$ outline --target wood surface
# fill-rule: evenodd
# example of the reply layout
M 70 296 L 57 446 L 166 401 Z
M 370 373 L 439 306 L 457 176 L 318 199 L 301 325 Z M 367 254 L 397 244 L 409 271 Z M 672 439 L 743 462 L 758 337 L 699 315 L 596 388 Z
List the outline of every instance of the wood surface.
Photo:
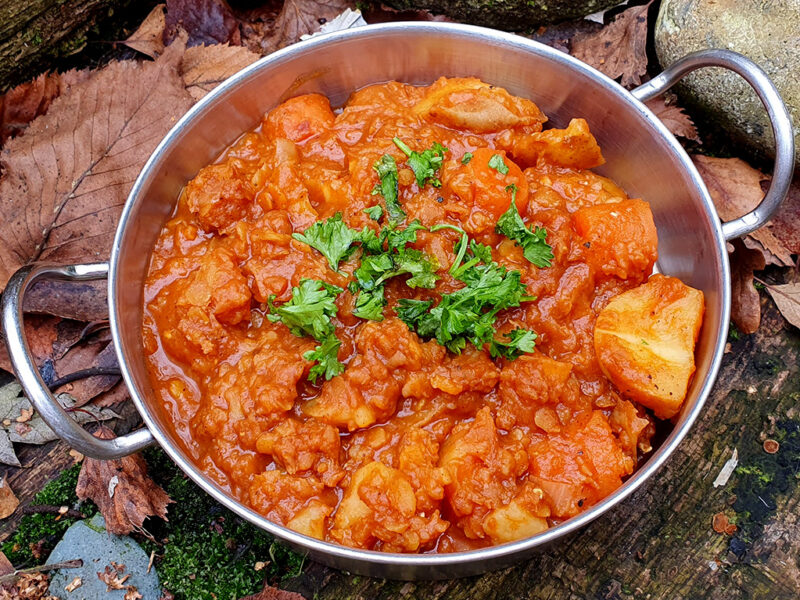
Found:
M 720 376 L 697 422 L 665 466 L 631 497 L 582 531 L 517 567 L 460 580 L 425 582 L 398 582 L 349 575 L 312 562 L 301 575 L 280 586 L 318 600 L 479 600 L 524 599 L 582 600 L 587 598 L 609 600 L 686 600 L 791 599 L 800 598 L 800 422 L 799 331 L 790 328 L 762 292 L 765 315 L 758 333 L 733 342 L 724 359 Z M 726 485 L 715 488 L 712 483 L 736 447 L 740 465 Z M 713 531 L 712 518 L 722 511 L 738 526 L 733 536 Z M 775 455 L 763 451 L 764 439 L 779 440 L 780 448 Z
M 91 61 L 87 56 L 81 56 L 78 63 L 72 64 L 68 58 L 81 53 L 96 56 L 104 54 L 111 48 L 112 43 L 124 38 L 123 28 L 133 23 L 138 24 L 154 4 L 156 0 L 0 0 L 0 93 L 13 86 L 31 79 L 31 75 L 55 68 L 63 69 L 72 66 L 88 66 Z

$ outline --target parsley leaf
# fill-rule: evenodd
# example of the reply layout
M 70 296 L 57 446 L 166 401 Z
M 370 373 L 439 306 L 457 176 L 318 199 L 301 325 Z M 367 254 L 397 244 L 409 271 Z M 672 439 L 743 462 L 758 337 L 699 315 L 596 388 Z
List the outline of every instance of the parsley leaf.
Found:
M 340 261 L 350 255 L 356 249 L 352 245 L 355 241 L 359 241 L 360 233 L 349 228 L 343 221 L 341 212 L 338 213 L 324 221 L 318 222 L 306 229 L 302 234 L 294 233 L 292 237 L 311 246 L 323 254 L 328 260 L 331 269 L 337 270 Z
M 369 290 L 361 290 L 356 298 L 355 306 L 353 313 L 356 317 L 377 321 L 381 321 L 384 319 L 383 310 L 387 303 L 384 294 L 384 286 L 379 286 Z
M 414 173 L 419 188 L 423 188 L 426 182 L 430 182 L 432 186 L 437 188 L 442 186 L 441 181 L 435 176 L 436 172 L 441 166 L 446 148 L 437 142 L 435 142 L 430 149 L 425 150 L 421 153 L 414 151 L 398 137 L 394 137 L 393 141 L 398 148 L 407 156 L 407 163 Z
M 379 221 L 383 215 L 383 207 L 379 204 L 367 208 L 362 211 L 371 219 L 375 221 Z
M 321 341 L 335 330 L 331 319 L 337 312 L 335 301 L 336 297 L 343 289 L 319 280 L 303 279 L 298 287 L 292 287 L 292 299 L 278 307 L 274 305 L 274 294 L 269 299 L 270 313 L 266 316 L 272 323 L 281 322 L 286 325 L 295 336 L 302 337 L 307 335 Z
M 520 216 L 515 203 L 517 187 L 512 184 L 509 188 L 512 194 L 512 201 L 507 211 L 499 218 L 495 228 L 496 231 L 515 241 L 523 250 L 524 255 L 527 260 L 540 268 L 550 267 L 554 257 L 551 246 L 546 242 L 547 232 L 545 228 L 537 227 L 531 229 L 527 227 Z
M 523 353 L 529 353 L 534 351 L 537 335 L 534 331 L 517 328 L 507 333 L 506 337 L 509 341 L 493 339 L 490 344 L 490 354 L 493 358 L 504 357 L 510 360 L 517 358 Z
M 338 359 L 338 351 L 341 345 L 341 341 L 334 335 L 330 333 L 313 351 L 309 351 L 303 354 L 304 359 L 310 361 L 316 361 L 309 371 L 308 379 L 315 383 L 320 376 L 324 376 L 325 380 L 329 380 L 335 376 L 341 374 L 344 370 L 344 365 Z
M 434 263 L 421 251 L 412 248 L 410 249 L 405 249 L 399 253 L 395 259 L 396 268 L 393 275 L 411 274 L 412 276 L 406 281 L 406 285 L 411 288 L 421 287 L 429 289 L 433 288 L 437 279 Z
M 399 202 L 398 195 L 398 178 L 397 165 L 395 160 L 390 154 L 385 154 L 373 166 L 374 170 L 378 173 L 380 180 L 373 191 L 373 195 L 380 194 L 384 197 L 388 214 L 391 221 L 396 222 L 400 222 L 405 219 L 406 214 Z
M 501 154 L 494 154 L 488 162 L 488 166 L 493 169 L 504 175 L 508 174 L 509 168 L 505 163 Z
M 465 152 L 461 160 L 462 165 L 466 165 L 472 160 L 473 156 L 474 155 L 470 152 Z
M 288 327 L 292 334 L 299 337 L 308 336 L 314 337 L 320 344 L 315 349 L 304 354 L 303 358 L 310 361 L 316 361 L 309 373 L 309 380 L 315 382 L 321 374 L 328 380 L 342 372 L 345 367 L 338 361 L 337 354 L 341 343 L 335 335 L 335 328 L 330 318 L 337 314 L 335 298 L 343 289 L 319 280 L 303 279 L 298 287 L 293 287 L 291 299 L 277 308 L 274 303 L 274 294 L 269 299 L 270 313 L 265 316 L 272 322 L 281 322 Z
M 398 316 L 411 329 L 424 338 L 433 338 L 453 352 L 459 353 L 469 342 L 479 349 L 494 339 L 494 324 L 499 311 L 533 299 L 525 294 L 526 288 L 518 271 L 510 271 L 491 260 L 491 253 L 488 248 L 463 236 L 456 244 L 454 251 L 467 261 L 462 264 L 458 258 L 451 270 L 455 277 L 465 283 L 465 287 L 443 295 L 435 307 L 431 301 L 400 300 L 396 309 Z M 512 339 L 510 343 L 517 349 L 529 348 L 529 341 Z M 512 355 L 516 350 L 508 350 L 507 355 Z M 459 229 L 448 224 L 447 228 Z

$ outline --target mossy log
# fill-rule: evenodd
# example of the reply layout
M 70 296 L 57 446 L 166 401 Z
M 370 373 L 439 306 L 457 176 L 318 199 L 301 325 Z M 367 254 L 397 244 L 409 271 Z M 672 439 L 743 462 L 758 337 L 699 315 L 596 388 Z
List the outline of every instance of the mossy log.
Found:
M 612 7 L 623 0 L 385 0 L 385 4 L 401 10 L 427 9 L 436 14 L 442 14 L 456 21 L 520 32 L 524 28 L 579 18 Z
M 130 0 L 0 0 L 0 94 L 11 86 L 21 83 L 46 70 L 61 66 L 65 59 L 80 52 L 93 40 L 104 46 L 118 39 L 113 35 L 119 32 L 119 24 L 131 18 L 139 20 L 156 1 L 134 2 Z
M 431 600 L 548 599 L 666 600 L 683 599 L 734 600 L 749 598 L 790 599 L 800 594 L 800 519 L 800 332 L 785 328 L 785 322 L 769 300 L 763 298 L 765 315 L 758 333 L 732 342 L 716 385 L 696 424 L 665 466 L 633 496 L 581 532 L 516 567 L 467 579 L 429 582 L 399 582 L 353 576 L 314 563 L 282 586 L 319 600 L 378 599 Z M 740 465 L 725 485 L 714 488 L 713 481 L 736 448 Z M 715 514 L 724 513 L 737 528 L 732 534 L 717 533 L 711 525 Z M 764 451 L 764 439 L 778 440 L 780 448 L 774 455 Z

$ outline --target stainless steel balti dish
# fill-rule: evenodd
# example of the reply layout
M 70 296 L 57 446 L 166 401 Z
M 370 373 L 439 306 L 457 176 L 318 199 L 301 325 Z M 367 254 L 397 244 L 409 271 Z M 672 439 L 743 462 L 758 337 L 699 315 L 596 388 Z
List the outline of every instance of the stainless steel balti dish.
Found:
M 728 330 L 730 306 L 730 275 L 725 242 L 754 230 L 768 221 L 786 194 L 792 176 L 794 150 L 791 120 L 774 86 L 756 65 L 732 51 L 714 50 L 689 55 L 647 83 L 630 92 L 597 71 L 564 53 L 518 36 L 482 28 L 454 24 L 398 23 L 359 28 L 322 36 L 276 52 L 234 75 L 193 107 L 164 138 L 139 175 L 123 209 L 109 263 L 66 266 L 37 265 L 23 268 L 10 280 L 2 299 L 3 330 L 18 378 L 40 415 L 63 440 L 85 455 L 103 459 L 119 458 L 156 442 L 204 490 L 235 513 L 324 563 L 354 572 L 390 578 L 439 578 L 463 576 L 507 566 L 583 527 L 628 497 L 660 468 L 683 439 L 698 416 L 717 376 Z M 429 555 L 391 554 L 353 549 L 309 538 L 273 523 L 232 498 L 205 476 L 183 451 L 149 387 L 142 346 L 143 285 L 151 250 L 184 185 L 244 132 L 253 129 L 268 110 L 293 95 L 317 91 L 329 97 L 333 105 L 342 104 L 353 91 L 367 85 L 392 80 L 425 85 L 441 76 L 474 76 L 534 101 L 557 127 L 564 127 L 572 116 L 586 118 L 608 161 L 599 171 L 623 187 L 631 197 L 642 197 L 651 204 L 659 237 L 659 270 L 703 291 L 706 301 L 705 319 L 696 350 L 697 369 L 686 400 L 670 434 L 646 462 L 618 490 L 587 511 L 529 539 L 469 552 Z M 110 324 L 123 376 L 146 427 L 114 440 L 97 440 L 74 422 L 49 393 L 31 358 L 23 333 L 22 298 L 32 282 L 41 278 L 80 280 L 108 278 Z M 776 143 L 776 160 L 770 189 L 759 208 L 735 221 L 720 223 L 705 185 L 683 148 L 642 102 L 662 94 L 688 72 L 710 65 L 730 69 L 744 77 L 757 92 L 770 115 Z

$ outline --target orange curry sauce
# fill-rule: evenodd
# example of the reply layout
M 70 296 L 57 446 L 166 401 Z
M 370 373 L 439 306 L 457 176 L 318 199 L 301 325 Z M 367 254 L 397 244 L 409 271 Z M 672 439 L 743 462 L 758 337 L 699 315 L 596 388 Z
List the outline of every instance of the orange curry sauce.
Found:
M 205 473 L 243 503 L 276 522 L 310 536 L 355 547 L 397 552 L 454 552 L 531 536 L 592 506 L 619 487 L 649 447 L 656 419 L 642 406 L 622 397 L 600 368 L 592 336 L 597 316 L 613 297 L 647 282 L 656 260 L 657 237 L 648 203 L 628 198 L 616 184 L 587 170 L 604 162 L 585 121 L 574 119 L 567 129 L 541 130 L 546 118 L 533 103 L 473 79 L 442 79 L 427 88 L 391 82 L 356 91 L 341 110 L 333 111 L 325 97 L 310 94 L 289 100 L 267 113 L 260 128 L 241 137 L 216 163 L 206 167 L 187 185 L 152 254 L 145 292 L 143 340 L 153 388 L 188 452 Z M 498 333 L 521 327 L 538 333 L 535 351 L 513 360 L 497 359 L 469 344 L 460 356 L 415 335 L 392 311 L 398 298 L 436 299 L 465 285 L 448 274 L 459 234 L 453 230 L 420 231 L 413 246 L 435 258 L 439 278 L 433 290 L 408 288 L 405 276 L 388 280 L 384 321 L 367 321 L 353 316 L 354 296 L 346 289 L 359 262 L 358 250 L 334 272 L 318 251 L 290 236 L 339 212 L 352 229 L 381 227 L 362 211 L 385 200 L 372 192 L 379 180 L 373 166 L 386 153 L 397 159 L 400 203 L 409 216 L 428 228 L 445 222 L 463 228 L 471 238 L 491 247 L 494 261 L 519 273 L 533 300 L 499 313 Z M 318 343 L 265 318 L 271 294 L 279 306 L 306 277 L 341 286 L 334 322 L 345 373 L 313 384 L 306 379 L 311 365 L 302 355 Z M 495 232 L 495 223 L 510 206 L 509 184 L 517 185 L 516 204 L 525 224 L 545 227 L 554 258 L 549 269 L 533 266 L 516 243 Z M 443 186 L 418 186 L 402 152 L 391 140 L 396 136 L 419 152 L 437 142 L 448 148 L 438 174 Z M 487 164 L 498 153 L 510 170 L 505 175 Z

